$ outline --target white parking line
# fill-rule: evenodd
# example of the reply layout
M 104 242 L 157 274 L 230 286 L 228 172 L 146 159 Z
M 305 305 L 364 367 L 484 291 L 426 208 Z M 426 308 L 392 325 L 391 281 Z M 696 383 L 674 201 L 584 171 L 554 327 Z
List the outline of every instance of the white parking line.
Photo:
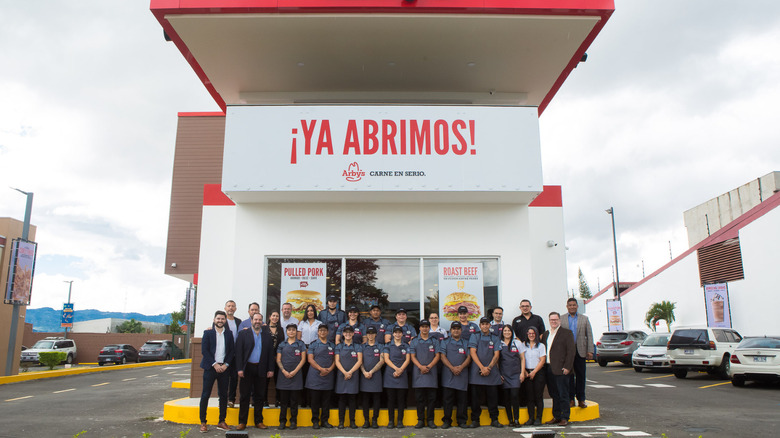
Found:
M 68 389 L 57 391 L 52 392 L 55 394 L 67 392 L 76 390 L 76 388 L 70 388 L 72 389 Z
M 175 374 L 175 371 L 172 371 L 167 374 L 171 375 L 169 374 Z
M 21 400 L 31 398 L 34 396 L 22 396 L 24 397 L 20 397 L 4 400 L 7 402 Z
M 110 382 L 105 382 L 101 383 L 92 385 L 90 386 L 95 387 L 102 386 L 110 384 Z
M 135 378 L 126 378 L 121 381 L 131 381 L 137 379 Z
M 646 386 L 650 386 L 654 387 L 665 388 L 669 387 L 670 388 L 675 387 L 674 385 L 662 384 L 646 384 Z
M 156 377 L 159 375 L 157 374 L 152 375 L 146 376 L 147 378 Z
M 622 387 L 629 388 L 642 388 L 643 386 L 643 385 L 625 384 L 619 384 L 617 385 Z
M 595 385 L 588 385 L 589 388 L 606 389 L 613 388 L 613 386 L 609 385 L 593 384 Z
M 651 436 L 650 434 L 640 431 L 629 431 L 625 432 L 619 432 L 617 433 L 623 436 Z

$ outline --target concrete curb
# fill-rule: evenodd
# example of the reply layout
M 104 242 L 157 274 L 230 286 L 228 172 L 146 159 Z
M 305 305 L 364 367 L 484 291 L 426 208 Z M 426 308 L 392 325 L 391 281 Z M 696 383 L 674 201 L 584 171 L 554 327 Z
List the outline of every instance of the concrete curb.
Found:
M 73 375 L 89 373 L 102 372 L 125 369 L 177 364 L 187 364 L 191 363 L 191 359 L 179 359 L 181 360 L 158 361 L 109 366 L 98 366 L 86 368 L 80 368 L 35 372 L 29 372 L 12 376 L 4 376 L 0 377 L 0 385 L 33 380 L 68 376 Z

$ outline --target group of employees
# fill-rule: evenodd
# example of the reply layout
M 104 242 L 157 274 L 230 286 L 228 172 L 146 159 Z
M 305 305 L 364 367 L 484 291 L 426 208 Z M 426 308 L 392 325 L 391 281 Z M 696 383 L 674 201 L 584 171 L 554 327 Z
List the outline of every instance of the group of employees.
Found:
M 571 407 L 585 408 L 585 381 L 586 360 L 592 359 L 594 344 L 591 326 L 587 316 L 578 313 L 578 301 L 572 297 L 566 302 L 567 314 L 552 312 L 548 315 L 549 330 L 541 316 L 532 313 L 530 300 L 521 300 L 521 313 L 509 323 L 503 321 L 503 308 L 497 306 L 477 323 L 470 321 L 468 307 L 458 307 L 458 320 L 451 323 L 449 332 L 439 326 L 439 314 L 432 313 L 418 324 L 419 333 L 407 320 L 406 309 L 397 309 L 394 323 L 381 318 L 382 309 L 376 305 L 371 307 L 368 317 L 361 319 L 359 309 L 351 307 L 345 312 L 338 308 L 339 297 L 330 295 L 326 307 L 318 313 L 315 305 L 307 305 L 301 322 L 292 316 L 292 305 L 282 304 L 281 313 L 273 311 L 265 325 L 258 303 L 249 304 L 247 321 L 235 317 L 236 303 L 230 299 L 223 310 L 216 310 L 212 326 L 204 331 L 202 341 L 203 390 L 200 403 L 201 432 L 207 432 L 206 413 L 213 386 L 217 381 L 219 400 L 219 430 L 232 430 L 225 422 L 228 405 L 234 407 L 236 391 L 240 387 L 238 430 L 247 429 L 250 401 L 254 406 L 253 424 L 264 430 L 263 415 L 269 381 L 275 383 L 280 429 L 297 429 L 298 405 L 306 400 L 311 409 L 313 429 L 332 428 L 329 419 L 330 408 L 338 406 L 338 428 L 357 428 L 356 415 L 359 399 L 363 413 L 363 428 L 377 428 L 382 395 L 386 394 L 388 428 L 403 428 L 408 388 L 413 388 L 417 407 L 417 428 L 436 428 L 434 415 L 438 397 L 443 408 L 441 427 L 479 428 L 483 402 L 487 405 L 492 427 L 504 427 L 498 420 L 498 405 L 501 394 L 510 427 L 521 427 L 519 409 L 525 407 L 529 418 L 523 425 L 541 425 L 544 405 L 543 396 L 545 385 L 553 401 L 552 419 L 545 424 L 568 425 Z

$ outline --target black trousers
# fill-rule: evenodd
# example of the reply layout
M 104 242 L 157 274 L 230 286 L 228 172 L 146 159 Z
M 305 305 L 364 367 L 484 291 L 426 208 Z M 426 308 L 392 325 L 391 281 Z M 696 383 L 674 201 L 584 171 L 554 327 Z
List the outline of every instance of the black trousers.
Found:
M 576 398 L 579 402 L 585 402 L 586 366 L 586 358 L 581 356 L 575 352 L 573 368 L 573 373 L 570 373 L 569 378 L 569 400 L 572 401 Z
M 235 359 L 229 366 L 227 371 L 229 379 L 228 401 L 235 403 L 237 395 L 238 380 L 237 368 L 235 365 Z
M 345 416 L 347 407 L 349 407 L 349 414 L 350 424 L 355 424 L 355 416 L 357 408 L 357 394 L 337 394 L 339 401 L 338 407 L 339 411 L 339 424 L 344 424 Z
M 287 412 L 290 411 L 290 424 L 297 424 L 298 407 L 301 390 L 281 390 L 277 389 L 277 393 L 279 401 L 280 407 L 279 421 L 280 425 L 286 425 L 287 419 Z
M 418 422 L 424 422 L 427 418 L 427 423 L 430 425 L 434 424 L 434 416 L 436 396 L 436 388 L 415 388 L 415 395 L 417 406 L 417 412 Z M 426 408 L 427 410 L 427 416 L 426 413 Z
M 467 405 L 468 391 L 457 390 L 452 388 L 444 387 L 443 390 L 443 410 L 444 412 L 443 423 L 449 425 L 452 421 L 452 416 L 453 406 L 456 406 L 456 419 L 458 425 L 465 425 L 467 422 Z
M 259 364 L 247 363 L 244 373 L 244 377 L 240 380 L 240 404 L 238 420 L 240 424 L 247 424 L 249 408 L 250 394 L 254 405 L 254 424 L 263 423 L 263 401 L 265 397 L 265 391 L 267 379 L 265 372 L 261 372 Z
M 527 403 L 526 405 L 529 419 L 537 419 L 541 421 L 543 415 L 544 405 L 543 397 L 546 380 L 545 375 L 545 369 L 539 371 L 533 379 L 527 378 L 522 385 L 522 391 L 525 395 Z M 533 370 L 528 370 L 529 373 Z
M 330 401 L 332 390 L 318 390 L 308 389 L 311 401 L 311 407 L 312 423 L 318 423 L 323 424 L 328 422 L 330 410 Z
M 546 375 L 548 390 L 553 402 L 552 412 L 554 418 L 568 420 L 570 417 L 569 380 L 569 376 L 561 374 L 562 375 L 556 375 L 551 372 L 549 366 L 547 366 L 547 375 Z
M 513 422 L 518 421 L 519 417 L 520 399 L 521 387 L 515 388 L 503 388 L 502 391 L 504 393 L 505 407 L 507 417 L 510 423 Z
M 381 398 L 381 392 L 362 392 L 362 403 L 363 415 L 366 422 L 371 418 L 373 423 L 377 422 L 379 414 Z M 369 409 L 373 409 L 373 417 L 370 417 L 369 417 Z
M 398 410 L 397 424 L 403 424 L 404 412 L 406 406 L 407 388 L 385 388 L 387 395 L 388 424 L 395 424 L 395 411 Z
M 211 395 L 215 380 L 218 386 L 219 408 L 219 422 L 224 422 L 226 417 L 227 409 L 227 401 L 229 381 L 229 376 L 227 371 L 218 374 L 213 367 L 204 370 L 203 379 L 203 386 L 199 408 L 200 422 L 205 424 L 207 415 L 208 401 Z
M 481 399 L 484 395 L 491 421 L 498 421 L 498 387 L 493 385 L 470 385 L 472 394 L 472 401 L 471 405 L 472 409 L 471 416 L 472 423 L 476 422 L 478 426 L 482 410 L 481 403 Z

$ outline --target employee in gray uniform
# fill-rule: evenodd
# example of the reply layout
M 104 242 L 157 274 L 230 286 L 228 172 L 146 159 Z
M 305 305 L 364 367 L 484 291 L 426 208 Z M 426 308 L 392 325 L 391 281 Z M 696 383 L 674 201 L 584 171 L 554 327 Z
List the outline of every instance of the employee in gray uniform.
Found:
M 392 341 L 385 345 L 383 351 L 383 358 L 386 365 L 383 378 L 383 384 L 387 394 L 388 424 L 389 429 L 396 427 L 395 412 L 397 408 L 398 413 L 397 428 L 404 428 L 403 420 L 406 403 L 406 396 L 408 387 L 407 368 L 410 363 L 409 346 L 403 340 L 404 337 L 403 328 L 399 326 L 394 326 L 392 333 Z
M 498 393 L 497 389 L 501 382 L 501 377 L 499 371 L 496 367 L 499 359 L 502 346 L 499 338 L 490 332 L 490 319 L 483 317 L 480 321 L 480 332 L 470 337 L 468 346 L 473 363 L 471 366 L 469 378 L 472 396 L 471 428 L 479 427 L 482 409 L 480 399 L 485 396 L 491 420 L 491 426 L 498 428 L 503 427 L 498 421 Z
M 318 318 L 322 323 L 327 325 L 329 330 L 328 339 L 329 342 L 335 342 L 337 331 L 340 325 L 346 322 L 346 313 L 342 310 L 338 309 L 339 298 L 334 295 L 329 295 L 327 299 L 327 308 L 323 310 L 319 313 Z
M 357 408 L 357 395 L 359 391 L 359 371 L 363 355 L 361 345 L 354 342 L 354 328 L 350 325 L 345 325 L 341 335 L 343 335 L 342 342 L 336 346 L 336 364 L 337 368 L 335 392 L 339 400 L 339 429 L 343 429 L 345 422 L 345 412 L 348 404 L 349 410 L 350 428 L 356 429 L 355 416 Z
M 439 342 L 434 338 L 430 336 L 430 323 L 426 320 L 422 320 L 419 325 L 420 335 L 412 340 L 410 346 L 410 353 L 412 366 L 412 386 L 415 391 L 418 421 L 415 427 L 418 429 L 424 427 L 427 418 L 427 426 L 432 429 L 436 428 L 434 420 L 434 407 L 438 385 Z
M 504 404 L 510 427 L 520 427 L 519 420 L 520 397 L 521 385 L 525 375 L 523 372 L 521 354 L 523 351 L 523 347 L 519 340 L 514 339 L 514 335 L 511 325 L 506 324 L 502 324 L 501 337 L 501 346 L 499 367 L 501 375 L 502 387 L 504 398 Z
M 340 344 L 343 340 L 342 330 L 348 326 L 353 328 L 353 342 L 357 344 L 362 344 L 365 332 L 365 328 L 359 319 L 359 311 L 357 307 L 353 306 L 347 310 L 347 321 L 339 326 L 336 337 L 336 344 Z
M 374 326 L 369 326 L 366 330 L 366 342 L 363 346 L 363 361 L 361 365 L 360 387 L 360 391 L 362 395 L 362 404 L 364 420 L 363 428 L 378 428 L 378 420 L 380 405 L 380 400 L 383 388 L 381 369 L 384 363 L 382 356 L 382 345 L 377 343 L 377 328 Z M 373 417 L 369 417 L 369 407 L 373 407 Z
M 462 326 L 462 338 L 468 342 L 471 336 L 480 332 L 480 329 L 478 325 L 468 320 L 469 313 L 468 312 L 468 308 L 465 306 L 460 306 L 458 309 L 458 313 L 459 321 Z
M 450 336 L 442 341 L 439 348 L 441 360 L 444 366 L 442 371 L 443 403 L 444 415 L 442 429 L 451 428 L 453 404 L 457 407 L 456 414 L 457 426 L 467 428 L 468 371 L 471 360 L 467 341 L 461 337 L 462 327 L 461 322 L 455 321 L 450 325 Z
M 290 429 L 295 430 L 297 426 L 298 405 L 301 391 L 303 387 L 303 379 L 302 370 L 306 362 L 307 348 L 303 341 L 297 339 L 297 324 L 288 324 L 286 328 L 287 339 L 279 344 L 277 348 L 276 359 L 279 375 L 276 385 L 280 402 L 280 410 L 279 419 L 280 429 L 285 429 L 287 422 L 287 412 L 290 411 Z
M 377 340 L 379 344 L 385 344 L 385 338 L 386 330 L 391 323 L 385 319 L 381 317 L 382 310 L 379 305 L 375 304 L 371 306 L 369 313 L 369 317 L 361 321 L 366 329 L 372 326 L 376 328 Z
M 311 410 L 313 429 L 326 428 L 333 428 L 329 423 L 330 397 L 335 385 L 335 345 L 328 341 L 328 326 L 324 324 L 318 327 L 318 339 L 308 346 L 307 359 L 310 366 L 306 378 L 305 387 L 309 390 L 311 401 Z
M 401 308 L 396 311 L 396 322 L 390 325 L 387 329 L 385 337 L 385 343 L 388 344 L 393 340 L 392 332 L 395 327 L 398 327 L 402 329 L 402 341 L 408 345 L 413 338 L 417 336 L 417 332 L 412 325 L 407 323 L 407 313 L 405 309 Z

